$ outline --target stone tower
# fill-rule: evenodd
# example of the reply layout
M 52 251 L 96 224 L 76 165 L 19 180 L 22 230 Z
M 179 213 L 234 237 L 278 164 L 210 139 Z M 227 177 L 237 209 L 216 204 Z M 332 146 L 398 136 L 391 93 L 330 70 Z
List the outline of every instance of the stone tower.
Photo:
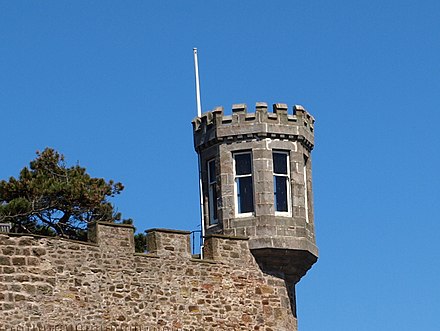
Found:
M 314 118 L 301 106 L 295 105 L 291 115 L 286 104 L 273 104 L 273 112 L 268 112 L 267 103 L 258 102 L 255 111 L 248 114 L 246 104 L 236 104 L 232 106 L 232 115 L 224 116 L 222 106 L 193 119 L 194 146 L 200 158 L 204 215 L 204 235 L 216 234 L 249 237 L 249 244 L 251 251 L 263 272 L 283 278 L 289 290 L 293 314 L 296 318 L 295 285 L 317 260 L 318 252 L 315 241 L 311 167 L 311 154 L 314 144 Z

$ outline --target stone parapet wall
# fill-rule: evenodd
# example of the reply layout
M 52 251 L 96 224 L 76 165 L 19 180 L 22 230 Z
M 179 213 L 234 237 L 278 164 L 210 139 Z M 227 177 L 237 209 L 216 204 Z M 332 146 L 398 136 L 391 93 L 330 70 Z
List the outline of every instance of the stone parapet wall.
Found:
M 211 111 L 204 113 L 201 117 L 197 117 L 192 121 L 194 133 L 194 145 L 196 150 L 210 146 L 222 141 L 233 142 L 267 138 L 288 140 L 301 142 L 309 151 L 313 149 L 314 143 L 314 118 L 302 106 L 298 105 L 293 106 L 293 113 L 288 115 L 288 105 L 280 103 L 273 104 L 273 112 L 268 112 L 268 107 L 266 102 L 257 102 L 254 113 L 248 113 L 246 104 L 234 104 L 232 107 L 232 115 L 226 116 L 223 112 L 223 107 L 218 107 Z
M 144 254 L 134 253 L 133 227 L 129 225 L 118 225 L 107 223 L 98 223 L 90 228 L 90 243 L 78 242 L 57 238 L 24 235 L 0 234 L 0 324 L 4 327 L 47 325 L 146 326 L 182 330 L 296 330 L 296 316 L 288 295 L 290 290 L 283 279 L 266 274 L 261 271 L 249 249 L 247 238 L 210 235 L 205 242 L 204 260 L 195 259 L 190 255 L 189 232 L 155 229 L 148 231 L 148 242 L 149 252 Z

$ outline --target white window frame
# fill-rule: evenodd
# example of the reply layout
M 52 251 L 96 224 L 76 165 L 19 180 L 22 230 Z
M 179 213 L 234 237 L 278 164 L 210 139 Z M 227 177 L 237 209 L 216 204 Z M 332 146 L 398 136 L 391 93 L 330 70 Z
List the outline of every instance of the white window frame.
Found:
M 214 163 L 214 169 L 216 169 L 215 160 L 216 159 L 212 159 L 207 162 L 207 171 L 208 193 L 208 212 L 209 226 L 212 226 L 218 224 L 218 218 L 217 201 L 214 201 L 214 197 L 216 197 L 215 190 L 217 190 L 217 180 L 216 173 L 212 174 L 211 173 L 211 169 L 210 165 L 213 161 Z M 217 218 L 214 218 L 215 214 L 217 214 Z
M 304 156 L 303 172 L 304 180 L 304 193 L 305 213 L 305 217 L 306 223 L 309 223 L 309 209 L 308 202 L 309 198 L 308 194 L 307 175 L 307 170 L 308 158 L 305 154 Z
M 288 151 L 280 150 L 273 150 L 272 153 L 273 178 L 274 184 L 274 205 L 275 215 L 280 216 L 290 216 L 292 215 L 291 198 L 291 185 L 290 162 L 290 154 Z M 283 177 L 286 179 L 287 193 L 286 191 L 287 197 L 287 211 L 277 211 L 276 208 L 276 203 L 275 198 L 276 194 L 275 189 L 275 177 Z M 287 156 L 286 160 L 287 174 L 281 174 L 275 173 L 275 167 L 273 155 L 276 153 L 280 154 L 284 154 Z
M 252 152 L 250 151 L 245 151 L 241 152 L 233 152 L 233 160 L 234 182 L 234 194 L 235 212 L 235 216 L 238 217 L 249 217 L 254 215 L 255 211 L 255 198 L 254 196 L 255 192 L 253 178 L 253 165 Z M 241 213 L 239 213 L 238 189 L 237 179 L 239 178 L 243 178 L 246 177 L 251 177 L 252 187 L 252 188 L 253 211 L 249 212 Z M 242 155 L 245 154 L 249 154 L 250 156 L 251 166 L 251 170 L 250 174 L 242 175 L 237 175 L 236 172 L 236 159 L 235 159 L 237 155 Z

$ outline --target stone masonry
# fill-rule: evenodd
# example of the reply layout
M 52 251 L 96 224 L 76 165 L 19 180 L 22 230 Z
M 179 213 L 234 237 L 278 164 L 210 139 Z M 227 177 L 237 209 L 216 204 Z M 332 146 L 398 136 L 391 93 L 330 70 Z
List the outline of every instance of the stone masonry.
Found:
M 222 106 L 193 119 L 194 146 L 198 154 L 202 186 L 201 195 L 204 212 L 202 226 L 204 237 L 202 258 L 195 258 L 190 252 L 190 232 L 161 229 L 147 230 L 147 253 L 134 253 L 134 228 L 130 225 L 99 222 L 89 226 L 88 233 L 89 242 L 78 242 L 60 238 L 0 233 L 0 331 L 18 327 L 32 327 L 65 326 L 74 331 L 77 325 L 102 328 L 115 327 L 141 327 L 145 330 L 235 330 L 297 331 L 295 286 L 317 260 L 318 254 L 315 238 L 312 185 L 311 152 L 314 146 L 314 118 L 301 106 L 294 106 L 290 115 L 286 104 L 273 104 L 273 112 L 268 112 L 267 103 L 257 103 L 255 113 L 248 113 L 245 104 L 233 105 L 231 116 L 224 115 Z M 281 179 L 275 169 L 280 163 L 284 166 Z
M 71 241 L 65 239 L 13 234 L 0 234 L 0 330 L 18 326 L 84 325 L 95 326 L 139 326 L 148 327 L 152 330 L 296 330 L 296 319 L 293 314 L 287 287 L 282 279 L 264 273 L 259 267 L 250 251 L 247 238 L 212 235 L 206 237 L 204 259 L 195 259 L 190 255 L 190 232 L 158 229 L 148 231 L 148 254 L 134 253 L 133 226 L 107 223 L 97 223 L 89 229 L 90 243 Z
M 273 105 L 273 112 L 269 112 L 267 104 L 263 102 L 257 102 L 255 112 L 248 112 L 246 104 L 236 104 L 232 106 L 232 115 L 224 115 L 222 106 L 193 119 L 194 145 L 200 159 L 204 208 L 204 226 L 206 234 L 213 233 L 246 236 L 250 238 L 249 246 L 261 267 L 267 272 L 276 274 L 296 284 L 317 260 L 318 252 L 315 239 L 312 186 L 311 152 L 314 146 L 314 118 L 301 106 L 295 104 L 291 115 L 286 104 L 278 103 Z M 251 152 L 255 208 L 251 215 L 237 216 L 237 191 L 234 172 L 234 153 L 244 152 Z M 281 150 L 289 155 L 289 177 L 290 207 L 288 213 L 276 213 L 274 206 L 274 177 L 272 155 L 274 150 Z M 216 164 L 217 199 L 215 208 L 218 208 L 218 222 L 214 224 L 209 223 L 209 211 L 208 174 L 207 163 L 211 160 L 215 160 Z
M 314 146 L 314 118 L 300 105 L 293 106 L 293 112 L 289 114 L 287 104 L 275 103 L 272 112 L 268 112 L 268 105 L 263 102 L 257 102 L 254 112 L 248 112 L 246 104 L 236 104 L 232 106 L 232 115 L 224 115 L 223 108 L 219 107 L 193 119 L 194 146 L 199 158 L 200 175 L 202 184 L 201 197 L 204 212 L 202 225 L 205 234 L 217 234 L 243 236 L 249 237 L 249 247 L 257 263 L 265 274 L 272 275 L 284 280 L 292 307 L 292 314 L 296 319 L 296 297 L 295 286 L 317 260 L 318 254 L 315 238 L 313 205 L 312 184 L 311 152 Z

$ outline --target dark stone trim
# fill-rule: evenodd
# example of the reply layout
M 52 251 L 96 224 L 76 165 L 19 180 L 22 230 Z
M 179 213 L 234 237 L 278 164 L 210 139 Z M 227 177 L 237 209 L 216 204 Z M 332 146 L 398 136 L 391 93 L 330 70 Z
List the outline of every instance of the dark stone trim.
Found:
M 242 240 L 246 241 L 249 240 L 249 237 L 241 236 L 226 235 L 218 234 L 209 234 L 204 237 L 205 239 L 214 238 L 226 239 L 233 240 Z

